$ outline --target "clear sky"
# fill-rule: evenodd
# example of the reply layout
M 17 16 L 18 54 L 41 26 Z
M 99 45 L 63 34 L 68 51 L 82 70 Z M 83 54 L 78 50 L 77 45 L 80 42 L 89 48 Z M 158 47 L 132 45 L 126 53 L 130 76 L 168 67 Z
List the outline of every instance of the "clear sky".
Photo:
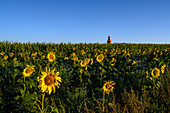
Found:
M 107 43 L 107 36 L 110 35 L 111 37 L 112 43 L 166 43 L 170 44 L 170 0 L 0 0 L 0 41 L 27 42 L 40 42 L 69 43 L 67 42 L 74 43 Z

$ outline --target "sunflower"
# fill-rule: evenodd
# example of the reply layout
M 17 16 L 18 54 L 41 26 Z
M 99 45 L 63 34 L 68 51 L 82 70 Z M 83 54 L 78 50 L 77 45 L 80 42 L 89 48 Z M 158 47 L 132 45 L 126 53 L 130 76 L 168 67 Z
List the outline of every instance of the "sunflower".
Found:
M 74 60 L 73 66 L 75 67 L 79 65 L 79 60 Z
M 22 73 L 25 77 L 29 77 L 35 70 L 34 69 L 35 66 L 25 65 L 27 66 L 23 71 Z
M 14 54 L 15 53 L 10 53 L 9 55 L 11 58 Z
M 83 68 L 84 67 L 87 65 L 85 61 L 83 60 L 81 60 L 80 64 Z
M 54 53 L 52 52 L 50 52 L 47 56 L 49 62 L 53 62 L 55 59 L 56 58 Z
M 5 60 L 9 59 L 8 58 L 8 56 L 6 55 L 2 58 Z
M 146 71 L 146 78 L 149 78 L 148 71 Z
M 89 64 L 90 60 L 91 59 L 86 58 L 85 60 L 86 64 Z
M 67 57 L 65 57 L 64 60 L 69 60 L 69 58 Z
M 99 61 L 99 64 L 102 60 L 103 62 L 104 57 L 103 54 L 99 54 L 101 55 L 98 55 L 96 59 L 98 63 Z
M 31 55 L 34 59 L 37 55 L 37 52 L 33 53 Z
M 90 59 L 90 63 L 92 66 L 93 62 L 93 58 Z
M 163 75 L 165 70 L 166 65 L 165 64 L 161 67 L 161 71 Z
M 151 72 L 152 77 L 156 78 L 156 77 L 160 76 L 160 70 L 158 68 L 154 68 Z
M 13 61 L 17 61 L 17 58 L 14 58 Z
M 47 66 L 46 68 L 46 72 L 42 71 L 41 70 L 42 75 L 40 79 L 39 78 L 40 82 L 39 80 L 40 83 L 38 87 L 41 88 L 42 92 L 46 92 L 45 91 L 49 93 L 50 96 L 51 93 L 53 89 L 55 93 L 55 86 L 57 86 L 59 88 L 61 81 L 61 77 L 58 77 L 59 73 L 60 72 L 54 73 L 55 69 L 55 67 L 51 72 L 50 69 L 47 71 Z
M 137 62 L 138 61 L 133 61 L 132 65 L 136 64 Z
M 1 51 L 0 55 L 4 55 L 6 53 L 2 52 Z
M 117 84 L 112 81 L 109 81 L 104 84 L 102 89 L 104 89 L 102 90 L 108 94 L 111 92 L 113 92 L 114 87 L 113 86 L 113 85 Z
M 129 59 L 130 57 L 129 51 L 126 55 L 126 58 Z
M 110 61 L 111 66 L 114 66 L 116 62 L 116 59 L 114 58 L 113 57 L 111 63 Z

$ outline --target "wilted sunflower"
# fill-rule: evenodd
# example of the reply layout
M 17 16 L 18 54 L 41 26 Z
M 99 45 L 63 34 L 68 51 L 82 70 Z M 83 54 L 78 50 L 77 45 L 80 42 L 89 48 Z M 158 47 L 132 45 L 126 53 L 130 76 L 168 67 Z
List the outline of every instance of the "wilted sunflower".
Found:
M 114 58 L 113 57 L 111 63 L 110 61 L 111 66 L 114 66 L 116 62 L 116 59 Z
M 46 72 L 42 71 L 41 70 L 42 75 L 40 79 L 39 78 L 40 82 L 39 80 L 40 83 L 38 87 L 41 88 L 42 92 L 46 92 L 45 91 L 49 93 L 50 96 L 51 93 L 53 89 L 55 93 L 55 86 L 57 86 L 59 88 L 61 81 L 61 77 L 58 77 L 59 73 L 60 72 L 54 73 L 55 69 L 55 67 L 51 72 L 50 69 L 47 71 L 47 66 L 46 68 Z
M 112 81 L 109 81 L 104 84 L 102 89 L 104 89 L 102 90 L 108 94 L 111 92 L 113 92 L 114 87 L 113 86 L 113 85 L 117 84 Z
M 104 57 L 103 54 L 99 54 L 101 55 L 98 55 L 96 59 L 98 63 L 99 61 L 99 64 L 102 60 L 103 62 Z
M 160 76 L 160 70 L 158 68 L 154 68 L 151 72 L 152 77 L 155 78 L 159 76 Z
M 54 53 L 53 52 L 49 52 L 51 53 L 48 53 L 47 57 L 49 62 L 53 62 L 55 59 L 56 58 Z
M 161 67 L 161 71 L 163 75 L 165 70 L 166 65 L 165 64 Z
M 35 66 L 25 65 L 27 66 L 23 71 L 22 73 L 25 77 L 29 77 L 35 70 L 34 69 Z

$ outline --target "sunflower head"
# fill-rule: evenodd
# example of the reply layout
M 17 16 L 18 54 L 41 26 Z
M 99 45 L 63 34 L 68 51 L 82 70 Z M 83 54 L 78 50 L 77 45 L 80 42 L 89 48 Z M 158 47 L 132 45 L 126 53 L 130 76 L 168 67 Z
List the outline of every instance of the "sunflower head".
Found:
M 27 65 L 27 66 L 23 71 L 22 73 L 25 77 L 29 77 L 35 70 L 34 71 L 34 66 Z
M 111 63 L 110 61 L 111 66 L 114 66 L 116 62 L 116 59 L 114 58 L 113 57 Z
M 160 70 L 158 68 L 154 68 L 151 72 L 151 74 L 153 78 L 158 78 L 156 77 L 160 76 Z
M 75 67 L 79 65 L 79 60 L 74 60 L 73 66 Z
M 166 65 L 165 64 L 161 67 L 161 71 L 163 75 L 165 70 Z
M 103 54 L 99 54 L 101 55 L 98 55 L 96 59 L 98 63 L 99 61 L 99 64 L 102 60 L 103 62 L 104 57 Z
M 13 57 L 14 53 L 10 53 L 9 56 L 12 57 Z
M 52 52 L 50 52 L 47 56 L 49 62 L 53 62 L 55 59 L 56 58 L 54 53 Z
M 109 81 L 104 84 L 102 89 L 104 89 L 102 90 L 108 94 L 111 92 L 113 92 L 114 87 L 113 86 L 113 85 L 117 84 L 112 81 Z
M 85 67 L 87 65 L 86 61 L 82 60 L 81 61 L 80 63 L 81 67 Z
M 45 91 L 49 93 L 50 96 L 51 93 L 53 89 L 54 91 L 55 93 L 55 86 L 57 86 L 59 88 L 61 81 L 61 77 L 58 77 L 59 73 L 60 72 L 54 73 L 55 69 L 54 68 L 51 72 L 50 69 L 47 71 L 47 66 L 46 68 L 46 72 L 42 71 L 41 70 L 42 75 L 40 79 L 39 80 L 40 83 L 38 87 L 41 88 L 42 92 L 46 92 Z
M 8 58 L 8 56 L 6 55 L 2 58 L 5 60 L 9 59 Z

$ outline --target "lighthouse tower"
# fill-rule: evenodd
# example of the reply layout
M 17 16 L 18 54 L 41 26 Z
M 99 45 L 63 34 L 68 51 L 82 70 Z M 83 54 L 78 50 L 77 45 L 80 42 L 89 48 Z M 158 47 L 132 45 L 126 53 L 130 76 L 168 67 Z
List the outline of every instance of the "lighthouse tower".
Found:
M 111 44 L 111 40 L 109 35 L 108 38 L 107 43 L 110 44 Z

